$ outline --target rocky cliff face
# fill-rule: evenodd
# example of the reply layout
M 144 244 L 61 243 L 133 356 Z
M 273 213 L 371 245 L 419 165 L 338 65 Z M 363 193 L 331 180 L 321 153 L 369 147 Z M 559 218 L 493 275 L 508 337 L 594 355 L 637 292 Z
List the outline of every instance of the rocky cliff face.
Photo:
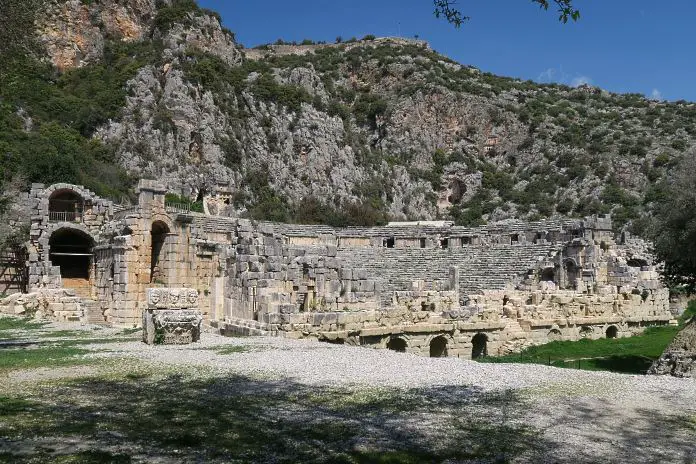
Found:
M 136 41 L 145 39 L 149 34 L 152 22 L 156 14 L 155 0 L 130 0 L 126 2 L 115 0 L 107 0 L 96 2 L 87 2 L 80 0 L 47 0 L 45 4 L 44 14 L 40 16 L 37 22 L 38 32 L 53 65 L 61 71 L 99 62 L 103 55 L 105 41 L 107 37 L 117 40 Z
M 693 143 L 696 108 L 693 104 L 655 102 L 636 95 L 615 95 L 590 87 L 545 86 L 494 76 L 454 62 L 432 51 L 424 42 L 397 39 L 366 40 L 344 44 L 280 45 L 244 51 L 213 15 L 183 1 L 156 3 L 150 0 L 52 1 L 37 25 L 50 58 L 58 69 L 98 64 L 106 41 L 142 42 L 156 49 L 159 58 L 139 69 L 127 84 L 128 94 L 120 116 L 99 127 L 94 136 L 114 147 L 120 163 L 133 175 L 162 178 L 172 190 L 196 199 L 223 193 L 229 212 L 284 220 L 299 219 L 320 220 L 353 207 L 355 215 L 399 219 L 429 219 L 452 216 L 463 225 L 510 217 L 528 218 L 613 212 L 618 224 L 639 220 L 654 193 L 654 184 Z M 317 218 L 302 216 L 307 203 L 320 206 Z

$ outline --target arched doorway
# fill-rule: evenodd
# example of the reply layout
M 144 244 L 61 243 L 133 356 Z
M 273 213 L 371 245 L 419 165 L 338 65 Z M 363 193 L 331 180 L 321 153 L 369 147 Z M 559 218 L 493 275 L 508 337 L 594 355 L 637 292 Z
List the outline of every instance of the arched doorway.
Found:
M 430 345 L 430 357 L 447 357 L 447 341 L 445 337 L 441 336 L 437 336 L 431 340 Z
M 541 275 L 541 281 L 546 282 L 554 282 L 555 280 L 555 272 L 553 267 L 547 267 L 542 270 Z
M 566 282 L 565 289 L 577 289 L 577 283 L 580 278 L 582 274 L 582 270 L 580 266 L 572 259 L 568 259 L 564 262 L 566 278 Z
M 92 248 L 94 243 L 91 237 L 84 232 L 70 228 L 64 228 L 53 232 L 49 240 L 49 255 L 52 265 L 59 267 L 64 288 L 74 288 L 80 296 L 88 297 L 90 293 L 90 274 L 93 255 Z
M 611 338 L 609 339 L 617 338 L 618 334 L 618 329 L 617 327 L 612 325 L 613 326 L 609 326 L 606 330 L 606 338 Z
M 59 222 L 82 222 L 84 207 L 84 200 L 79 194 L 72 190 L 68 189 L 63 189 L 53 192 L 49 198 L 49 220 Z
M 392 337 L 386 345 L 387 349 L 394 351 L 403 353 L 406 351 L 407 345 L 406 341 L 402 338 L 398 337 Z
M 166 276 L 164 262 L 166 258 L 165 253 L 166 251 L 164 247 L 169 230 L 168 226 L 163 221 L 156 221 L 152 223 L 151 234 L 151 266 L 150 283 L 166 283 Z
M 472 359 L 476 359 L 478 358 L 487 356 L 487 345 L 488 339 L 487 335 L 482 333 L 477 333 L 472 339 Z

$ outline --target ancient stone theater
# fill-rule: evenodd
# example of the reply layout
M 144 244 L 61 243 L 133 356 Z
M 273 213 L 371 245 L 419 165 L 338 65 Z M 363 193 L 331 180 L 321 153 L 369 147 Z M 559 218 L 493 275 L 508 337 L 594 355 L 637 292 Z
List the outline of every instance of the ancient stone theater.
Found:
M 155 324 L 160 313 L 179 308 L 167 338 L 194 342 L 198 335 L 175 326 L 204 322 L 202 327 L 228 334 L 272 335 L 382 348 L 425 355 L 470 358 L 501 355 L 553 340 L 631 336 L 651 326 L 668 324 L 671 319 L 668 290 L 661 284 L 655 264 L 643 241 L 625 234 L 615 238 L 610 217 L 532 222 L 507 221 L 474 228 L 454 226 L 450 221 L 394 223 L 381 227 L 334 227 L 270 223 L 221 216 L 192 212 L 184 205 L 167 204 L 164 187 L 157 182 L 144 180 L 139 183 L 137 205 L 126 207 L 108 201 L 79 186 L 64 184 L 46 186 L 37 183 L 22 200 L 31 211 L 30 241 L 26 258 L 26 282 L 22 292 L 8 283 L 0 307 L 1 312 L 130 327 Z M 146 341 L 156 340 L 151 330 Z

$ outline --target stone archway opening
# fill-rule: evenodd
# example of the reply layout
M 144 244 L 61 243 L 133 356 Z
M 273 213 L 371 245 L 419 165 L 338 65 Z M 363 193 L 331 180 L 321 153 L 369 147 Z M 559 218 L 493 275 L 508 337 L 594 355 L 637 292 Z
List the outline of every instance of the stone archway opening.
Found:
M 50 221 L 61 222 L 82 222 L 84 210 L 84 201 L 80 194 L 70 189 L 60 189 L 52 193 L 49 198 L 48 212 Z
M 392 337 L 386 345 L 387 349 L 398 352 L 404 353 L 406 352 L 407 344 L 403 338 L 399 337 Z
M 477 333 L 472 339 L 472 359 L 475 359 L 487 356 L 487 351 L 488 335 L 481 333 Z
M 90 281 L 93 256 L 92 250 L 94 243 L 92 238 L 84 232 L 69 228 L 64 228 L 53 232 L 49 240 L 49 255 L 52 265 L 59 266 L 63 287 L 75 289 L 80 296 L 89 296 Z
M 447 348 L 447 339 L 442 336 L 437 336 L 431 340 L 430 345 L 430 357 L 448 357 Z
M 541 281 L 546 282 L 554 282 L 555 280 L 555 271 L 553 267 L 547 267 L 542 270 L 541 275 Z
M 569 259 L 564 263 L 566 278 L 566 289 L 576 289 L 578 281 L 581 277 L 582 273 L 582 270 L 573 259 Z
M 606 338 L 612 339 L 618 337 L 618 329 L 617 327 L 612 325 L 607 328 L 605 334 L 606 332 Z
M 165 256 L 165 246 L 166 238 L 170 231 L 168 226 L 163 221 L 156 221 L 152 223 L 151 234 L 151 266 L 150 283 L 165 283 L 165 270 L 164 266 Z

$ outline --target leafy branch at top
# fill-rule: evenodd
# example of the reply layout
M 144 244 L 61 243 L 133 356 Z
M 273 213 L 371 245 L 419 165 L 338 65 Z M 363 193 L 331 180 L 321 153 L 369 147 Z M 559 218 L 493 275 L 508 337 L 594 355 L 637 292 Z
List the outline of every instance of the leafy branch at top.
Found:
M 444 17 L 450 23 L 459 28 L 460 26 L 471 17 L 463 15 L 461 11 L 457 6 L 457 0 L 433 0 L 435 8 L 434 14 L 437 18 Z M 577 21 L 580 17 L 580 11 L 573 6 L 573 0 L 530 0 L 534 3 L 537 3 L 540 7 L 547 11 L 552 4 L 557 5 L 559 16 L 559 21 L 566 23 L 570 20 Z

